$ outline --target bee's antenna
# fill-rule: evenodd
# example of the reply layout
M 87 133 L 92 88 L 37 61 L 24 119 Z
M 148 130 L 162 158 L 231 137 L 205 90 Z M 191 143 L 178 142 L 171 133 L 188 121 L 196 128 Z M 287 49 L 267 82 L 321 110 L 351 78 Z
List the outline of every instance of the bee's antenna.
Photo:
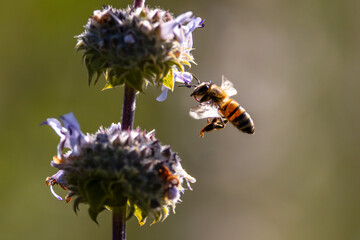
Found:
M 185 84 L 184 85 L 180 85 L 177 87 L 182 87 L 193 88 L 197 87 L 200 83 L 200 81 L 192 72 L 191 74 L 196 81 L 197 81 L 198 85 L 192 85 L 185 82 Z
M 184 85 L 180 85 L 177 87 L 185 87 L 190 88 L 194 88 L 198 85 L 183 84 Z
M 195 78 L 195 79 L 198 83 L 199 84 L 200 84 L 200 80 L 197 78 L 195 74 L 191 73 L 191 76 L 192 74 L 193 78 Z

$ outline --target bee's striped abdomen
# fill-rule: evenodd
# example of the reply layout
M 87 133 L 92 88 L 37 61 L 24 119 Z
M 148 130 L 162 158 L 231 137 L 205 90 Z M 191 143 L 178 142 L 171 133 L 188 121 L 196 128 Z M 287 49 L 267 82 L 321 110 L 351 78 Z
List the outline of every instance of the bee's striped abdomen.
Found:
M 231 100 L 225 104 L 219 109 L 222 115 L 226 118 L 235 126 L 240 130 L 246 133 L 253 134 L 255 130 L 254 124 L 250 116 L 245 110 L 245 109 L 240 106 L 235 100 Z

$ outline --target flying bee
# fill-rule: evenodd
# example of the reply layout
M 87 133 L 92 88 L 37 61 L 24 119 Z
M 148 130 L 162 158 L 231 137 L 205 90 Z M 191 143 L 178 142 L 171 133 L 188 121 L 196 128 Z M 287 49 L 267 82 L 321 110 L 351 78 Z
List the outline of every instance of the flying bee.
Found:
M 178 199 L 179 197 L 179 192 L 177 188 L 180 184 L 180 180 L 179 177 L 176 176 L 171 173 L 168 167 L 164 166 L 161 166 L 158 170 L 159 173 L 161 178 L 162 178 L 165 183 L 164 192 L 164 196 L 166 200 L 171 200 Z
M 205 132 L 221 129 L 226 126 L 227 122 L 231 122 L 234 126 L 243 132 L 251 134 L 254 134 L 255 130 L 254 123 L 251 117 L 239 103 L 231 98 L 229 97 L 236 95 L 237 91 L 231 82 L 223 76 L 222 79 L 222 85 L 220 87 L 210 82 L 204 82 L 200 84 L 200 81 L 194 76 L 198 80 L 199 84 L 195 88 L 192 94 L 199 103 L 197 107 L 190 109 L 190 116 L 196 119 L 202 119 L 207 118 L 209 123 L 200 131 L 200 137 L 203 138 Z M 213 118 L 210 123 L 209 118 Z

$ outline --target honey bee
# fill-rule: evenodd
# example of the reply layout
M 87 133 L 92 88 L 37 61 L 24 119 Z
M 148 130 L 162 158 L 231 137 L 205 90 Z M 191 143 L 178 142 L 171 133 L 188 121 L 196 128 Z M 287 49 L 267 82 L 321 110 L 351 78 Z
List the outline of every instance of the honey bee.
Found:
M 200 81 L 194 76 L 198 80 L 199 84 L 195 88 L 192 94 L 199 103 L 197 107 L 190 109 L 190 116 L 196 119 L 202 119 L 207 118 L 209 123 L 200 131 L 200 137 L 203 138 L 205 132 L 221 129 L 226 126 L 227 122 L 231 122 L 234 126 L 243 132 L 251 134 L 254 134 L 255 130 L 254 123 L 251 117 L 239 103 L 231 98 L 229 97 L 236 95 L 237 91 L 231 82 L 223 76 L 222 79 L 222 85 L 220 87 L 210 82 L 204 82 L 200 84 Z M 209 118 L 213 118 L 210 123 Z
M 169 167 L 163 166 L 161 166 L 158 170 L 159 173 L 161 178 L 162 178 L 165 183 L 164 192 L 164 196 L 166 200 L 171 200 L 178 199 L 179 197 L 179 192 L 177 189 L 178 186 L 179 188 L 180 182 L 180 178 L 172 174 L 168 168 Z

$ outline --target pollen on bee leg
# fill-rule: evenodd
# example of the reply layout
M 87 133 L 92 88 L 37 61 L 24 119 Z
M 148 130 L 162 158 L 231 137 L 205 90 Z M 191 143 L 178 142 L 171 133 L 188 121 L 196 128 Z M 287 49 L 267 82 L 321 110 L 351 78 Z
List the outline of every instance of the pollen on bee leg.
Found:
M 53 188 L 53 184 L 50 184 L 50 189 L 52 193 L 57 199 L 62 201 L 63 200 L 60 196 L 56 194 Z

